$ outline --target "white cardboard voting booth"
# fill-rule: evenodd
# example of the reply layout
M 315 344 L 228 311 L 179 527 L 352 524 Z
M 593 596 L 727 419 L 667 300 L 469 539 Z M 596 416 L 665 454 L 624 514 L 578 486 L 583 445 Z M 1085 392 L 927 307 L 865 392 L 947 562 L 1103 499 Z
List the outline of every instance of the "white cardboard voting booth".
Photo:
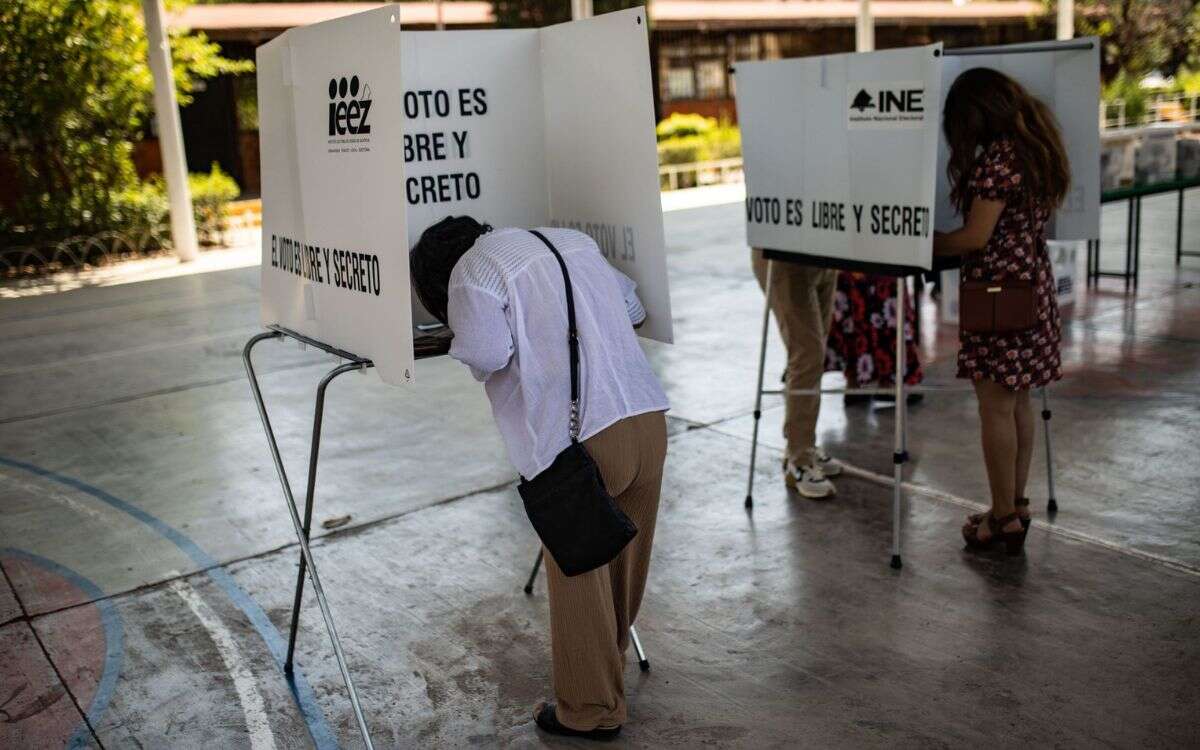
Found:
M 376 367 L 385 383 L 402 384 L 414 379 L 413 321 L 426 314 L 411 303 L 408 251 L 427 227 L 451 215 L 470 215 L 495 227 L 571 227 L 591 235 L 607 260 L 634 280 L 648 316 L 640 334 L 669 343 L 672 334 L 659 188 L 646 16 L 641 8 L 541 29 L 402 33 L 396 6 L 389 6 L 289 31 L 257 50 L 263 202 L 262 291 L 261 320 L 269 330 L 250 339 L 242 356 L 301 551 L 287 655 L 281 666 L 291 676 L 295 638 L 307 570 L 365 746 L 373 745 L 308 544 L 326 386 L 339 374 Z M 343 361 L 318 384 L 303 519 L 295 501 L 250 356 L 257 342 L 286 336 L 335 355 Z M 629 631 L 644 670 L 649 667 L 632 627 Z
M 258 73 L 263 182 L 262 323 L 278 325 L 372 360 L 386 383 L 405 383 L 413 378 L 411 297 L 408 279 L 408 251 L 426 228 L 447 216 L 467 214 L 494 226 L 561 226 L 591 234 L 608 261 L 634 279 L 649 317 L 639 333 L 669 343 L 672 331 L 659 194 L 647 28 L 643 8 L 540 29 L 402 33 L 395 9 L 386 7 L 287 32 L 258 50 Z
M 851 268 L 866 264 L 878 268 L 931 268 L 933 220 L 942 79 L 941 44 L 922 47 L 736 64 L 736 95 L 745 169 L 747 235 L 750 246 L 803 255 L 814 264 Z
M 750 246 L 764 249 L 769 262 L 746 505 L 753 506 L 753 484 L 762 396 L 788 393 L 763 388 L 773 266 L 781 261 L 897 275 L 896 373 L 905 373 L 905 276 L 933 268 L 932 245 L 934 226 L 945 231 L 962 225 L 949 203 L 946 170 L 948 154 L 941 131 L 941 114 L 948 88 L 964 69 L 980 66 L 996 67 L 1019 81 L 1050 106 L 1062 127 L 1073 174 L 1073 189 L 1055 221 L 1052 237 L 1078 239 L 1096 238 L 1099 230 L 1098 42 L 1092 39 L 946 51 L 940 45 L 774 61 L 738 63 L 735 67 L 745 172 L 747 237 Z M 892 390 L 896 408 L 894 446 L 892 567 L 900 568 L 900 511 L 906 447 L 906 387 L 899 376 Z M 1046 391 L 1042 391 L 1050 511 L 1056 510 Z

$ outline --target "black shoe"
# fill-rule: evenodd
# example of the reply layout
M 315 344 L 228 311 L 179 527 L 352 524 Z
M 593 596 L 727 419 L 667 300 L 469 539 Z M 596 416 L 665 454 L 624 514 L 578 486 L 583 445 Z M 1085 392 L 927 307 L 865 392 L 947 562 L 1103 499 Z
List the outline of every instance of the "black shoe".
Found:
M 844 406 L 855 406 L 869 404 L 872 400 L 872 394 L 852 393 L 844 393 L 843 396 Z
M 559 722 L 556 715 L 555 704 L 551 703 L 541 703 L 535 710 L 535 722 L 539 728 L 551 734 L 589 739 L 601 741 L 609 741 L 617 738 L 621 730 L 620 726 L 608 728 L 599 727 L 589 730 L 578 730 L 567 727 Z

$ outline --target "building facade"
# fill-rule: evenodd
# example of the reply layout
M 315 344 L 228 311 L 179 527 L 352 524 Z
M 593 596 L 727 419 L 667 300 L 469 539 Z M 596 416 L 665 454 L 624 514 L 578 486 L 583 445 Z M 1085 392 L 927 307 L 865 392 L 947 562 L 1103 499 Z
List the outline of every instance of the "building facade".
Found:
M 650 49 L 657 118 L 680 111 L 736 121 L 730 65 L 737 61 L 785 58 L 853 51 L 858 2 L 840 0 L 650 0 Z M 877 49 L 943 42 L 950 48 L 1053 38 L 1053 23 L 1039 0 L 896 0 L 874 3 Z M 236 179 L 246 195 L 257 195 L 259 188 L 256 83 L 253 74 L 209 79 L 181 114 L 189 169 L 203 171 L 215 162 Z M 169 24 L 201 31 L 220 44 L 226 57 L 253 59 L 255 48 L 288 29 L 376 7 L 379 3 L 266 3 L 193 5 L 172 16 Z M 490 3 L 468 0 L 442 4 L 442 26 L 455 29 L 489 28 L 495 25 Z M 432 2 L 403 2 L 400 22 L 409 29 L 432 30 L 438 25 L 438 6 Z M 151 135 L 137 149 L 138 170 L 145 175 L 159 170 L 157 143 Z

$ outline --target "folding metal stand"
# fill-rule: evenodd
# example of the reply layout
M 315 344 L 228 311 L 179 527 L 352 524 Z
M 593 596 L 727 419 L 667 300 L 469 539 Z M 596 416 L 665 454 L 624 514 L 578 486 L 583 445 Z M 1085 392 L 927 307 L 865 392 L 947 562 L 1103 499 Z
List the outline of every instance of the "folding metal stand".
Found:
M 291 678 L 294 670 L 294 652 L 306 573 L 310 579 L 352 707 L 364 745 L 369 750 L 374 748 L 362 709 L 309 545 L 325 396 L 329 383 L 341 374 L 373 368 L 374 363 L 370 360 L 336 348 L 280 326 L 269 326 L 270 330 L 256 335 L 248 341 L 243 350 L 243 361 L 283 493 L 301 550 L 293 604 L 284 671 Z M 252 362 L 252 350 L 262 340 L 289 338 L 347 361 L 329 371 L 319 382 L 316 393 L 304 512 L 300 514 L 285 469 Z M 642 671 L 648 671 L 650 665 L 635 629 L 630 626 L 630 637 L 636 651 Z M 525 593 L 530 594 L 543 556 L 539 550 L 533 571 L 525 588 Z M 417 352 L 416 359 L 436 355 Z
M 639 661 L 639 666 L 642 672 L 650 671 L 650 664 L 644 650 L 636 631 L 635 627 L 631 625 L 629 629 L 629 635 Z M 532 595 L 533 587 L 543 561 L 543 551 L 539 550 L 536 557 L 531 573 L 523 590 L 526 595 Z
M 310 578 L 365 747 L 373 750 L 373 745 L 358 696 L 351 677 L 336 628 L 309 545 L 309 541 L 325 394 L 328 384 L 339 375 L 372 367 L 373 363 L 369 360 L 335 348 L 279 326 L 270 326 L 271 330 L 254 336 L 244 347 L 243 360 L 283 492 L 298 540 L 301 551 L 284 671 L 290 677 L 293 673 L 293 657 L 306 570 Z M 304 514 L 300 517 L 252 363 L 251 354 L 255 344 L 268 339 L 280 339 L 286 336 L 348 361 L 334 368 L 322 378 L 317 388 Z
M 906 361 L 905 335 L 907 324 L 905 305 L 907 277 L 897 276 L 896 376 L 893 388 L 866 388 L 764 389 L 765 363 L 771 311 L 770 304 L 774 264 L 779 261 L 768 259 L 764 297 L 764 311 L 762 324 L 750 461 L 745 506 L 747 510 L 753 508 L 753 490 L 760 422 L 762 415 L 762 397 L 766 395 L 879 394 L 893 394 L 896 408 L 894 429 L 891 568 L 902 568 L 900 522 L 903 493 L 903 468 L 908 459 L 906 447 L 907 435 L 907 394 L 921 392 L 967 392 L 966 389 L 928 386 L 909 387 L 905 385 Z M 1047 507 L 1049 513 L 1057 512 L 1058 506 L 1055 498 L 1050 428 L 1051 415 L 1046 388 L 1041 388 L 1041 396 L 1046 452 L 1047 477 L 1049 497 Z

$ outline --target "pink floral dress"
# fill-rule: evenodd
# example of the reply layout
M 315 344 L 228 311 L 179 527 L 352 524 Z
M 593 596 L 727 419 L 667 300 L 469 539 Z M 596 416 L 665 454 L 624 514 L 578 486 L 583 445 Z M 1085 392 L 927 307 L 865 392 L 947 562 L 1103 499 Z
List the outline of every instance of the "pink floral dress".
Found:
M 1005 206 L 991 237 L 983 251 L 965 256 L 961 271 L 965 279 L 983 281 L 1001 281 L 1014 278 L 1034 282 L 1038 321 L 1034 328 L 1016 333 L 990 334 L 961 332 L 957 377 L 975 380 L 991 380 L 1013 390 L 1025 390 L 1043 386 L 1062 377 L 1060 352 L 1061 324 L 1055 293 L 1055 284 L 1045 238 L 1045 227 L 1051 211 L 1042 201 L 1031 201 L 1024 188 L 1011 141 L 1001 139 L 990 144 L 980 157 L 968 181 L 968 200 L 977 197 L 1005 202 Z

